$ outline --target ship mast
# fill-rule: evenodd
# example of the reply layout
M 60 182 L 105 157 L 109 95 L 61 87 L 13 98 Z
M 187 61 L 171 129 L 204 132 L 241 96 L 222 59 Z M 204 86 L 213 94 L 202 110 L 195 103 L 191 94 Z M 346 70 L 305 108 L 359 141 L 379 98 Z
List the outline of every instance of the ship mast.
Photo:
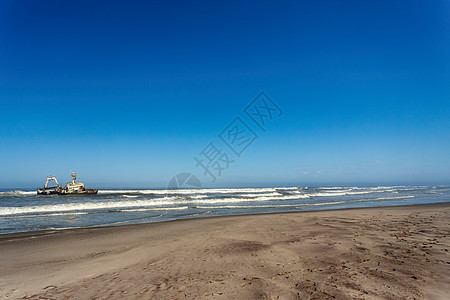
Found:
M 73 170 L 71 174 L 72 180 L 72 184 L 75 184 L 76 176 L 76 174 Z

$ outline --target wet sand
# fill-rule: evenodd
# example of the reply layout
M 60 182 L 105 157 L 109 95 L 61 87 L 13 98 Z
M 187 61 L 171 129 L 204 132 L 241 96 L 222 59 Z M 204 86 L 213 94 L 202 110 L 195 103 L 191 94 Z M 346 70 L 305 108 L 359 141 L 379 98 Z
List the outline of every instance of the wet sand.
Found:
M 0 297 L 8 299 L 24 298 L 31 299 L 381 299 L 449 299 L 450 291 L 450 218 L 450 203 L 377 208 L 207 218 L 150 224 L 0 235 Z

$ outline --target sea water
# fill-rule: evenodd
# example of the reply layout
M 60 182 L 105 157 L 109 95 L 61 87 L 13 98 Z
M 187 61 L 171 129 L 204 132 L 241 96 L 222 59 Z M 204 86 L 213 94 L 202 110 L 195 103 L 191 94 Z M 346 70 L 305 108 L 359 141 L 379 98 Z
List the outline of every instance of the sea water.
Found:
M 43 230 L 56 230 L 66 228 L 118 225 L 157 222 L 181 219 L 214 216 L 321 210 L 366 207 L 390 206 L 446 202 L 450 202 L 450 186 L 383 186 L 381 187 L 289 187 L 214 189 L 161 190 L 157 189 L 127 190 L 99 190 L 98 195 L 64 195 L 40 196 L 34 191 L 0 191 L 0 233 L 4 233 Z

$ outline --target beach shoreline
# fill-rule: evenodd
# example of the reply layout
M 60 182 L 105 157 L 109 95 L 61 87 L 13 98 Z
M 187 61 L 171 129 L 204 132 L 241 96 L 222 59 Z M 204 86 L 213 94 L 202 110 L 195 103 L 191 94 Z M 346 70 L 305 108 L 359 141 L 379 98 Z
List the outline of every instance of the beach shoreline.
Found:
M 329 211 L 363 210 L 368 209 L 375 209 L 384 208 L 420 206 L 426 207 L 429 206 L 450 204 L 449 200 L 444 202 L 437 202 L 422 204 L 424 203 L 416 204 L 392 205 L 385 205 L 370 207 L 357 207 L 333 208 L 310 210 L 287 211 L 281 212 L 277 211 L 264 213 L 247 213 L 224 215 L 213 215 L 209 216 L 207 215 L 199 217 L 192 217 L 169 220 L 149 222 L 137 223 L 133 224 L 107 225 L 72 227 L 37 230 L 23 231 L 0 233 L 0 242 L 4 239 L 10 240 L 16 238 L 20 238 L 43 235 L 52 234 L 60 232 L 75 230 L 84 230 L 106 228 L 116 228 L 132 226 L 143 226 L 151 224 L 168 223 L 202 219 L 216 219 L 234 217 L 240 217 L 264 215 L 277 215 L 286 214 L 309 213 Z
M 27 298 L 36 299 L 40 297 L 77 299 L 90 298 L 105 298 L 208 299 L 278 299 L 375 298 L 443 298 L 450 290 L 450 269 L 448 248 L 450 243 L 449 202 L 445 203 L 276 213 L 210 217 L 141 224 L 10 233 L 0 234 L 0 295 L 4 298 Z

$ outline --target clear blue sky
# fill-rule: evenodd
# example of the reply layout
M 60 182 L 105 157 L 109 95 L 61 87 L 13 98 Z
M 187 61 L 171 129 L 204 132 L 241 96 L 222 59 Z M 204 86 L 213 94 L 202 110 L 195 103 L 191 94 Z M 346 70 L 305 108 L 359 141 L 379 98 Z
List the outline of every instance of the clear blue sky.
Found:
M 0 6 L 0 188 L 41 186 L 46 175 L 54 174 L 64 183 L 69 179 L 69 172 L 74 169 L 90 187 L 165 187 L 172 176 L 180 172 L 191 172 L 197 175 L 205 186 L 331 185 L 426 184 L 450 184 L 450 1 L 444 1 L 203 1 L 27 1 L 1 0 Z M 284 111 L 283 115 L 269 124 L 265 132 L 253 127 L 259 138 L 238 158 L 221 143 L 218 135 L 237 115 L 253 126 L 242 110 L 261 91 L 265 91 Z M 229 152 L 230 158 L 236 160 L 214 184 L 195 164 L 194 157 L 212 141 Z

